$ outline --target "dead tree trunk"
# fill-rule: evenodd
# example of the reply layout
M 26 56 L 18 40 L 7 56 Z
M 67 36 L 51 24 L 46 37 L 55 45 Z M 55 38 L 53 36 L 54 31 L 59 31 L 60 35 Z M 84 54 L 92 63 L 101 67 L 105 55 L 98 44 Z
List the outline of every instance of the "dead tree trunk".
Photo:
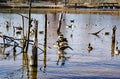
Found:
M 37 40 L 38 27 L 38 22 L 39 21 L 35 20 L 35 36 L 34 45 L 32 47 L 32 54 L 31 58 L 33 63 L 32 62 L 31 66 L 36 67 L 37 67 L 37 62 L 38 58 L 37 53 L 38 39 Z
M 46 63 L 47 55 L 46 57 L 47 45 L 47 14 L 45 14 L 45 28 L 44 32 L 45 30 L 44 39 L 44 63 L 43 61 L 44 67 L 44 72 L 46 68 Z
M 24 35 L 24 17 L 22 15 L 22 19 L 23 27 L 23 37 Z
M 59 23 L 57 31 L 57 32 L 58 37 L 61 33 L 60 31 L 62 22 L 63 14 L 64 13 L 62 13 L 59 20 Z
M 30 0 L 29 12 L 29 24 L 27 37 L 27 42 L 25 42 L 26 44 L 25 51 L 27 54 L 29 42 L 30 30 L 32 20 L 31 19 L 31 2 Z
M 115 43 L 115 36 L 116 32 L 115 34 L 116 30 L 116 26 L 114 26 L 112 30 L 112 35 L 111 48 L 111 54 L 112 58 L 114 55 Z

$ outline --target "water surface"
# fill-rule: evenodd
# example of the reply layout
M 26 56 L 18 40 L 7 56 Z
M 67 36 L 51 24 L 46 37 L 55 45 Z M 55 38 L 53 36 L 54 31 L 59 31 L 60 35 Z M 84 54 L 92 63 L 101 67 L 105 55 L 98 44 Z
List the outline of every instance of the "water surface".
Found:
M 46 71 L 44 72 L 43 54 L 40 54 L 42 51 L 38 49 L 38 53 L 41 55 L 38 55 L 38 65 L 37 72 L 32 73 L 34 72 L 28 71 L 30 72 L 26 73 L 27 70 L 30 70 L 30 67 L 25 63 L 24 63 L 26 59 L 24 59 L 23 55 L 20 48 L 17 48 L 17 53 L 16 51 L 17 56 L 13 56 L 13 47 L 11 46 L 5 49 L 5 52 L 10 52 L 10 56 L 6 57 L 2 55 L 0 55 L 0 77 L 3 79 L 32 79 L 84 79 L 82 78 L 89 79 L 94 79 L 92 78 L 99 79 L 107 79 L 112 78 L 119 79 L 120 77 L 119 72 L 120 74 L 120 63 L 119 65 L 120 59 L 120 55 L 116 56 L 111 50 L 112 39 L 112 32 L 113 26 L 117 26 L 116 35 L 116 43 L 118 40 L 118 48 L 120 48 L 120 32 L 119 34 L 120 28 L 120 16 L 111 15 L 103 14 L 78 14 L 72 13 L 74 14 L 68 13 L 64 13 L 63 18 L 61 31 L 67 39 L 69 44 L 69 46 L 73 48 L 73 51 L 69 49 L 64 50 L 68 53 L 64 56 L 68 58 L 65 62 L 65 65 L 61 66 L 61 62 L 62 60 L 59 61 L 59 65 L 56 65 L 58 55 L 57 50 L 52 46 L 56 43 L 57 39 L 57 33 L 58 21 L 60 13 L 48 13 L 48 24 L 47 29 L 48 27 L 47 38 L 47 47 L 48 45 L 47 52 L 47 62 Z M 5 35 L 17 38 L 19 38 L 19 35 L 14 35 L 13 32 L 13 27 L 16 26 L 22 26 L 22 18 L 20 15 L 16 14 L 8 14 L 0 13 L 0 32 Z M 38 32 L 40 31 L 44 31 L 44 25 L 45 27 L 44 20 L 44 14 L 32 14 L 32 18 L 38 20 Z M 42 49 L 43 49 L 44 39 L 44 34 L 45 33 L 41 34 L 38 33 L 38 46 Z M 93 50 L 89 52 L 87 50 L 88 43 L 91 43 Z M 103 29 L 97 36 L 89 34 L 89 33 L 93 33 L 98 31 L 100 30 Z M 31 45 L 28 47 L 30 47 L 28 51 L 28 59 L 30 59 L 31 51 Z M 25 25 L 25 30 L 27 29 L 28 25 L 28 20 L 24 19 L 25 22 L 24 27 Z M 10 26 L 7 30 L 6 28 L 6 21 L 8 21 Z M 1 37 L 0 39 L 0 43 L 3 43 L 3 39 Z M 105 35 L 104 32 L 109 32 L 109 35 Z M 67 28 L 71 25 L 74 26 L 71 28 Z M 28 14 L 23 14 L 24 16 L 28 16 Z M 30 39 L 33 39 L 33 36 L 31 36 Z M 1 53 L 3 50 L 3 48 L 1 48 Z M 73 22 L 70 20 L 74 20 Z

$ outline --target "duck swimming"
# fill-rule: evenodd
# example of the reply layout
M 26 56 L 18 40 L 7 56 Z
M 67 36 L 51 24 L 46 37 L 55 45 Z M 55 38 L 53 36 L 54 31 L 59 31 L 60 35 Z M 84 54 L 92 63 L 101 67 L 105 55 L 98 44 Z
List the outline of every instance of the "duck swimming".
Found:
M 93 49 L 93 46 L 92 48 L 91 43 L 89 43 L 87 49 L 89 52 Z

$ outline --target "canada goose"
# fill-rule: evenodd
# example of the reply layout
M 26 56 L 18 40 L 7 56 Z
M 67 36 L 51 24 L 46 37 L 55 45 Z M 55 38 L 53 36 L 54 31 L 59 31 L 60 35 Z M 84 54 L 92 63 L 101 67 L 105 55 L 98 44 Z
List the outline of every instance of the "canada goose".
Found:
M 92 48 L 91 43 L 89 43 L 87 49 L 89 52 L 93 49 L 93 46 Z
M 75 25 L 71 24 L 72 25 L 67 25 L 66 28 L 71 28 L 71 29 L 75 28 Z
M 119 51 L 118 47 L 116 47 L 115 52 L 116 55 L 119 55 L 120 53 L 120 49 Z
M 45 32 L 43 31 L 39 31 L 39 34 L 43 34 Z

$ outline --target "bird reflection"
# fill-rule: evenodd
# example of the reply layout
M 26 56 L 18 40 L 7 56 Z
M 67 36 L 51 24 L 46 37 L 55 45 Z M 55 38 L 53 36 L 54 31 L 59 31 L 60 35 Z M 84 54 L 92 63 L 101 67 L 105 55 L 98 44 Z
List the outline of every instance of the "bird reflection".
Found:
M 6 30 L 9 31 L 10 24 L 7 20 L 6 23 Z
M 13 48 L 13 52 L 14 62 L 16 59 L 16 44 Z
M 61 66 L 64 66 L 66 60 L 70 58 L 68 57 L 66 57 L 65 54 L 67 54 L 64 50 L 68 48 L 72 50 L 73 50 L 68 44 L 68 40 L 65 38 L 63 34 L 59 34 L 61 35 L 58 35 L 58 39 L 55 45 L 53 46 L 58 49 L 58 57 L 56 65 L 59 65 L 59 61 L 61 60 Z
M 67 61 L 70 57 L 65 56 L 67 53 L 63 50 L 59 49 L 58 52 L 58 56 L 56 65 L 59 65 L 59 63 L 62 67 L 63 66 L 65 65 L 66 59 Z M 60 61 L 61 59 L 61 65 L 60 62 Z
M 23 78 L 24 72 L 26 69 L 26 76 L 27 78 L 25 79 L 28 79 L 29 75 L 29 67 L 28 58 L 28 54 L 24 52 L 22 54 L 22 71 L 21 78 Z

